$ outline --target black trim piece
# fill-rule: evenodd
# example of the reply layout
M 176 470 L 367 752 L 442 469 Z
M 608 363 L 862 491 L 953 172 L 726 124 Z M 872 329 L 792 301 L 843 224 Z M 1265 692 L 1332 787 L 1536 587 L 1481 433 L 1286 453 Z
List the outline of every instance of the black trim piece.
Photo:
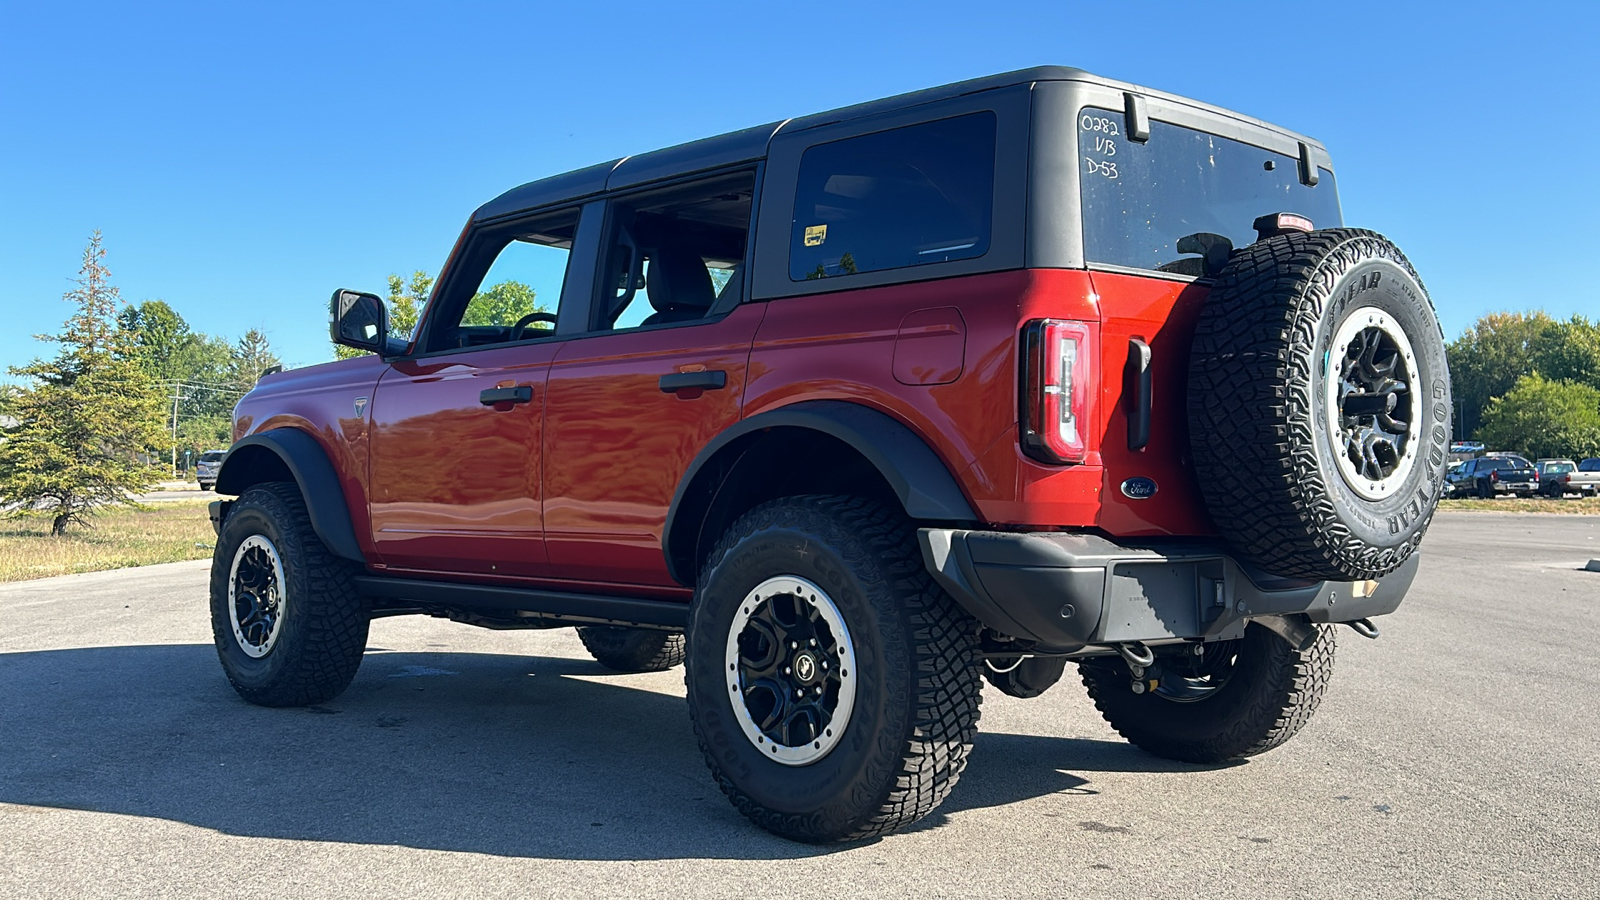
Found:
M 690 608 L 687 603 L 546 590 L 524 587 L 446 582 L 359 574 L 354 580 L 362 596 L 453 608 L 483 611 L 511 611 L 594 623 L 686 628 Z
M 660 376 L 659 389 L 664 393 L 674 393 L 678 391 L 695 389 L 706 390 L 720 390 L 726 387 L 727 373 L 722 370 L 695 372 L 681 372 Z
M 689 521 L 680 526 L 677 519 L 701 471 L 722 451 L 741 439 L 772 428 L 801 428 L 826 434 L 854 448 L 878 470 L 900 501 L 909 518 L 931 521 L 972 522 L 979 520 L 946 465 L 913 430 L 887 414 L 856 403 L 833 400 L 804 401 L 746 418 L 725 430 L 702 449 L 679 482 L 664 525 L 662 545 L 669 574 L 681 584 L 692 585 L 693 553 L 700 536 L 701 521 Z M 688 552 L 680 554 L 672 548 L 680 541 L 688 541 Z M 696 504 L 696 513 L 703 518 L 710 506 Z M 698 496 L 715 493 L 702 491 Z
M 1145 341 L 1133 337 L 1129 342 L 1129 350 L 1124 395 L 1130 402 L 1131 407 L 1128 411 L 1128 448 L 1133 451 L 1143 451 L 1149 443 L 1152 413 L 1152 360 L 1151 349 Z
M 255 446 L 273 454 L 283 463 L 295 480 L 306 505 L 313 530 L 331 552 L 345 559 L 364 562 L 350 517 L 344 492 L 334 467 L 320 443 L 307 432 L 291 428 L 266 430 L 246 437 L 232 445 L 218 474 L 215 488 L 218 493 L 237 496 L 254 483 L 246 466 L 258 453 L 241 451 Z
M 1129 139 L 1135 142 L 1143 143 L 1148 141 L 1150 136 L 1149 116 L 1144 98 L 1140 95 L 1130 91 L 1124 93 L 1125 124 Z
M 481 390 L 480 395 L 480 404 L 490 406 L 502 403 L 518 404 L 531 402 L 533 395 L 533 389 L 530 384 L 521 386 L 505 387 Z
M 1301 183 L 1307 186 L 1315 186 L 1319 181 L 1319 173 L 1312 156 L 1312 148 L 1302 140 L 1298 145 L 1299 175 Z

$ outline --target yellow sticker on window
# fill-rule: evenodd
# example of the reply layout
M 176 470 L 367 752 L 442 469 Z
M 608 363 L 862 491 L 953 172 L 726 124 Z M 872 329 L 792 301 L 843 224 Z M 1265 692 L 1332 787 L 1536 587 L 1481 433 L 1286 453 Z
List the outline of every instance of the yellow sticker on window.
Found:
M 807 226 L 804 233 L 804 245 L 809 247 L 822 245 L 826 239 L 827 225 L 823 225 Z

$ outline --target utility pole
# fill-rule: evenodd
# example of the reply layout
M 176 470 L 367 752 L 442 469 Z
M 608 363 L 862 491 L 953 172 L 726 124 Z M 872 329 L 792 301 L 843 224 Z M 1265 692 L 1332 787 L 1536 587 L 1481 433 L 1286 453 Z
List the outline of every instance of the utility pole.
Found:
M 172 439 L 170 459 L 171 475 L 175 478 L 177 473 L 176 464 L 176 448 L 179 401 L 182 382 L 175 380 L 171 426 Z

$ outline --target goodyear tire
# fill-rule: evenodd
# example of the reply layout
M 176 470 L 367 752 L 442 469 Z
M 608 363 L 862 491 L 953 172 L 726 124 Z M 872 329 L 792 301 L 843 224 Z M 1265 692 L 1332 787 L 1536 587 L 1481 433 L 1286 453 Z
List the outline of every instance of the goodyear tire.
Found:
M 582 626 L 577 629 L 579 638 L 593 658 L 602 665 L 617 672 L 631 673 L 664 671 L 682 663 L 684 658 L 684 635 L 648 629 L 613 626 Z
M 1191 450 L 1202 493 L 1215 524 L 1241 558 L 1279 576 L 1342 581 L 1376 578 L 1397 569 L 1420 544 L 1443 489 L 1451 424 L 1451 397 L 1442 334 L 1429 297 L 1405 256 L 1387 239 L 1371 231 L 1343 228 L 1266 238 L 1237 253 L 1212 289 L 1198 322 L 1190 362 L 1189 418 Z
M 293 483 L 268 483 L 250 487 L 230 509 L 215 548 L 210 581 L 210 607 L 214 641 L 225 674 L 236 691 L 248 702 L 273 707 L 310 705 L 334 698 L 348 686 L 360 664 L 368 636 L 369 615 L 354 585 L 355 565 L 332 554 L 314 533 L 301 495 Z
M 1212 765 L 1260 754 L 1287 742 L 1311 719 L 1331 680 L 1336 648 L 1334 626 L 1318 626 L 1314 642 L 1302 652 L 1262 625 L 1251 623 L 1240 640 L 1206 644 L 1205 655 L 1190 671 L 1167 670 L 1156 689 L 1136 694 L 1131 689 L 1132 675 L 1126 663 L 1118 657 L 1093 658 L 1080 663 L 1081 676 L 1090 696 L 1105 720 L 1128 741 L 1157 757 Z
M 981 685 L 976 623 L 926 574 L 911 525 L 902 514 L 866 500 L 837 496 L 804 496 L 771 501 L 744 515 L 723 534 L 701 574 L 688 632 L 686 679 L 690 712 L 700 748 L 719 786 L 742 814 L 776 835 L 816 843 L 870 837 L 910 824 L 934 809 L 952 789 L 966 764 L 977 724 Z

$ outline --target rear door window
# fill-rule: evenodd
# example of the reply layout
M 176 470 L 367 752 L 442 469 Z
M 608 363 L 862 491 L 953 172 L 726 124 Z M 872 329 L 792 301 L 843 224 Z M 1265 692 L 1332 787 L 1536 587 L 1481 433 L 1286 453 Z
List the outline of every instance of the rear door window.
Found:
M 801 158 L 790 241 L 789 272 L 792 281 L 813 280 L 983 256 L 989 250 L 992 221 L 997 120 L 994 113 L 986 111 L 874 133 L 809 147 Z
M 1201 256 L 1177 250 L 1179 242 L 1186 236 L 1217 235 L 1239 249 L 1257 240 L 1253 224 L 1258 217 L 1280 212 L 1295 213 L 1310 219 L 1316 228 L 1338 227 L 1342 222 L 1333 172 L 1321 168 L 1315 187 L 1300 183 L 1297 158 L 1174 124 L 1151 120 L 1148 141 L 1136 142 L 1126 138 L 1122 111 L 1084 108 L 1077 122 L 1085 258 L 1088 262 L 1196 276 L 1203 274 Z

